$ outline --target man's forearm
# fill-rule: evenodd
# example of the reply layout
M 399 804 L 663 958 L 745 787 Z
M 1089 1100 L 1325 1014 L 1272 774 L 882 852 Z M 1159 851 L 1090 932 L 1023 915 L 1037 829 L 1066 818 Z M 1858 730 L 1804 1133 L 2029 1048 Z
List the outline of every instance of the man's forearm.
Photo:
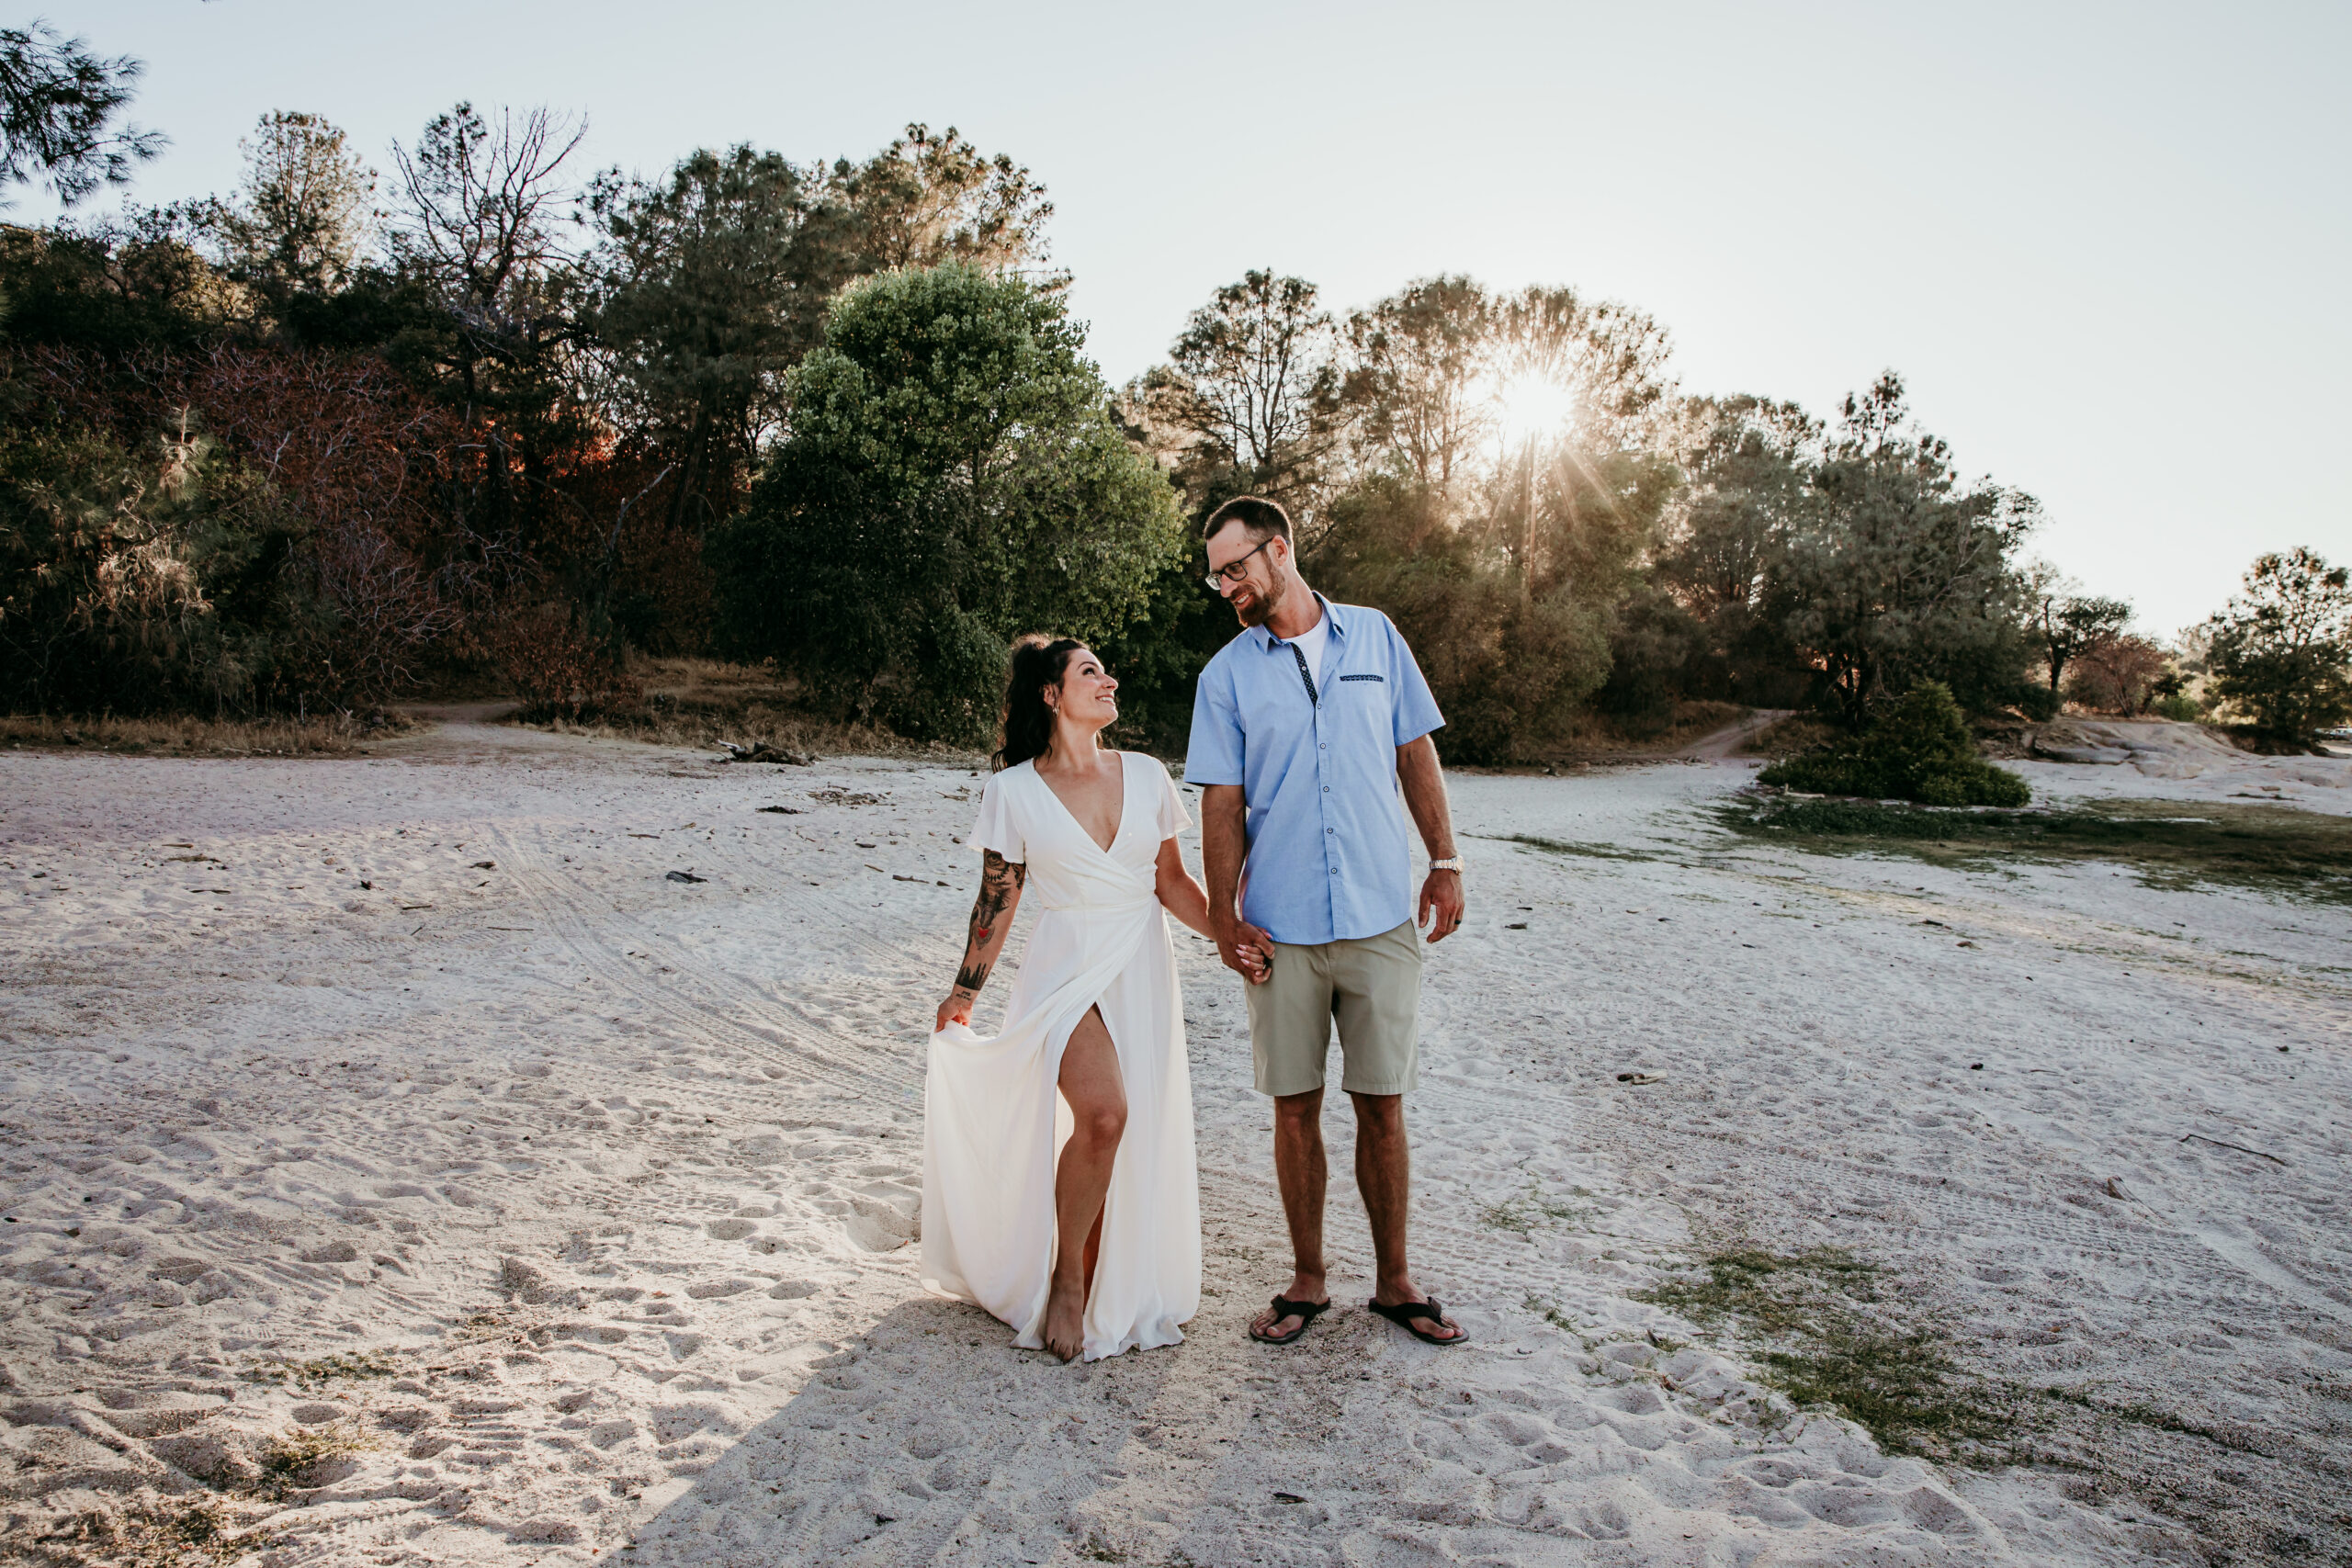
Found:
M 1246 804 L 1239 785 L 1211 785 L 1204 788 L 1202 813 L 1202 852 L 1210 922 L 1219 932 L 1228 930 L 1238 919 L 1238 899 L 1240 875 L 1247 852 Z
M 1432 742 L 1426 735 L 1399 749 L 1398 772 L 1407 806 L 1431 860 L 1453 859 L 1455 853 L 1450 810 L 1442 768 Z

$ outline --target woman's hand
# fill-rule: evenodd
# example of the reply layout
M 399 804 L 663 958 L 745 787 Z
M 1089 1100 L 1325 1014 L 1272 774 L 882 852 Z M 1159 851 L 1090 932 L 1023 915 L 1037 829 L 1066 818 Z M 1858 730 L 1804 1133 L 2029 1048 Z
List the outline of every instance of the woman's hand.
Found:
M 1245 980 L 1253 985 L 1264 983 L 1270 976 L 1272 954 L 1272 938 L 1261 929 L 1237 918 L 1227 931 L 1212 933 L 1221 957 L 1227 966 L 1243 975 Z
M 976 995 L 957 987 L 940 1005 L 935 1019 L 934 1032 L 943 1030 L 951 1022 L 968 1026 Z

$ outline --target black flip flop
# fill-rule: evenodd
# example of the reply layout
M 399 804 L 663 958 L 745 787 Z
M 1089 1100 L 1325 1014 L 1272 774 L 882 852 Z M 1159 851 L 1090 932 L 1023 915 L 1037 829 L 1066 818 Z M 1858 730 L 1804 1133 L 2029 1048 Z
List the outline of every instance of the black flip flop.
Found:
M 1297 1316 L 1302 1320 L 1296 1328 L 1284 1335 L 1275 1336 L 1261 1334 L 1253 1326 L 1249 1336 L 1257 1342 L 1272 1346 L 1288 1345 L 1302 1337 L 1316 1318 L 1331 1308 L 1330 1301 L 1317 1303 L 1295 1301 L 1278 1295 L 1271 1299 L 1276 1323 L 1287 1316 Z
M 1453 1346 L 1467 1343 L 1469 1337 L 1464 1330 L 1450 1337 L 1438 1337 L 1416 1326 L 1416 1320 L 1425 1320 L 1441 1325 L 1444 1322 L 1442 1305 L 1435 1298 L 1420 1302 L 1385 1305 L 1375 1300 L 1367 1303 L 1371 1311 L 1404 1328 L 1415 1337 L 1426 1343 L 1441 1347 Z

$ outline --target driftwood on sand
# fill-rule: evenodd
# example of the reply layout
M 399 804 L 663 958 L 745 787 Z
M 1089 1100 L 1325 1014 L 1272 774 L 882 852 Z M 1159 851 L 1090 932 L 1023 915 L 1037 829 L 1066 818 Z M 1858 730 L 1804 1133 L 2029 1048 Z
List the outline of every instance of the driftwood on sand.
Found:
M 801 766 L 812 766 L 816 760 L 813 754 L 775 747 L 763 740 L 745 746 L 725 741 L 720 742 L 729 755 L 720 761 L 739 762 L 761 762 Z

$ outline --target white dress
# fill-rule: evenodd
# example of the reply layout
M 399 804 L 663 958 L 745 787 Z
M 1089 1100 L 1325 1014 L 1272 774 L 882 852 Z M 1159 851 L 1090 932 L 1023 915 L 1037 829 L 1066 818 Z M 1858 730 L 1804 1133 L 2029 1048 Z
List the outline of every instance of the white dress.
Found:
M 931 1036 L 925 1104 L 922 1278 L 928 1287 L 981 1306 L 1017 1330 L 1016 1346 L 1039 1348 L 1057 1243 L 1054 1185 L 1057 1157 L 1074 1123 L 1057 1087 L 1061 1058 L 1075 1026 L 1098 1005 L 1115 1048 L 1129 1111 L 1107 1191 L 1095 1274 L 1082 1325 L 1085 1359 L 1176 1343 L 1200 1303 L 1201 1235 L 1188 1061 L 1170 939 L 1155 887 L 1159 849 L 1189 820 L 1166 768 L 1150 757 L 1121 752 L 1123 808 L 1111 850 L 1100 847 L 1026 761 L 994 774 L 986 786 L 971 844 L 1027 866 L 1022 903 L 1039 911 L 1012 987 L 1002 1032 L 986 1039 L 956 1023 Z

